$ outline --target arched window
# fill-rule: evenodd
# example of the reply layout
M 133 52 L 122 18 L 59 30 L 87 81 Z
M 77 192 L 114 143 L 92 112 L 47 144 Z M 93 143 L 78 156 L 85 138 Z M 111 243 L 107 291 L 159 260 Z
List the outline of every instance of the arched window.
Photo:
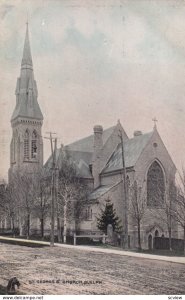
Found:
M 24 139 L 24 159 L 29 159 L 29 133 L 28 128 L 25 132 Z
M 159 233 L 157 229 L 155 232 L 155 237 L 158 237 L 159 235 Z
M 148 171 L 147 178 L 147 205 L 153 207 L 162 206 L 163 202 L 164 202 L 165 184 L 163 172 L 161 167 L 157 161 L 154 161 L 150 167 Z
M 37 156 L 37 132 L 34 130 L 32 134 L 32 138 L 31 149 L 31 158 L 36 158 Z

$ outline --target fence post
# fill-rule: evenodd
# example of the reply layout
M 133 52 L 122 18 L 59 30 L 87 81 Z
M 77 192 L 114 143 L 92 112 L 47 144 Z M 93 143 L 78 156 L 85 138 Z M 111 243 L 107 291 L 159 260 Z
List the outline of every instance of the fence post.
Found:
M 103 234 L 102 244 L 103 243 L 104 245 L 106 240 L 105 239 L 105 234 Z
M 74 245 L 76 245 L 76 233 L 74 233 Z

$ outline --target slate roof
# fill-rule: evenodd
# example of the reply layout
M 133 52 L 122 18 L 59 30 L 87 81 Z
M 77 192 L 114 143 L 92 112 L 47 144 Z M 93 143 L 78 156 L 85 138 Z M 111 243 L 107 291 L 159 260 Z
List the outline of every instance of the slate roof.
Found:
M 75 164 L 77 173 L 79 177 L 86 178 L 92 178 L 92 175 L 89 168 L 89 165 L 92 164 L 92 159 L 94 140 L 94 135 L 91 135 L 87 137 L 79 140 L 64 147 L 64 149 L 68 154 L 72 162 Z M 113 126 L 103 131 L 103 144 L 105 144 L 108 139 L 113 132 L 115 127 L 116 126 Z M 60 161 L 62 158 L 61 153 L 62 155 L 61 149 L 57 149 L 56 155 L 56 159 L 58 167 L 60 168 Z M 44 166 L 46 169 L 50 169 L 52 166 L 52 160 L 51 155 Z
M 93 178 L 89 167 L 92 163 L 93 145 L 93 135 L 85 138 L 64 147 L 64 149 L 68 154 L 72 162 L 75 164 L 77 173 L 81 178 Z M 140 135 L 127 140 L 124 142 L 124 146 L 125 162 L 126 167 L 133 167 L 136 163 L 141 153 L 146 146 L 153 134 L 153 130 L 152 132 Z M 122 153 L 121 144 L 119 144 L 106 165 L 102 171 L 102 174 L 122 169 Z M 111 127 L 106 130 L 104 130 L 103 135 L 103 142 L 105 143 L 109 137 L 112 133 L 115 127 Z M 57 148 L 56 158 L 59 169 L 60 167 L 60 162 L 62 159 L 62 150 Z M 45 164 L 45 168 L 51 169 L 52 165 L 51 155 L 48 160 Z M 109 186 L 105 187 L 100 187 L 102 188 L 95 193 L 103 192 L 108 188 L 112 188 Z
M 68 154 L 71 161 L 72 162 L 73 162 L 76 168 L 77 175 L 82 178 L 92 178 L 92 175 L 89 168 L 89 164 L 91 164 L 92 153 L 76 151 L 68 151 L 68 148 L 67 150 L 67 154 Z M 61 162 L 63 155 L 61 147 L 60 149 L 57 149 L 56 154 L 56 160 L 58 168 L 60 169 Z M 50 169 L 52 168 L 52 158 L 51 155 L 45 164 L 44 167 L 49 170 Z
M 67 152 L 70 158 L 75 165 L 76 167 L 77 175 L 83 178 L 92 178 L 92 175 L 90 171 L 89 166 L 91 164 L 92 158 L 92 153 L 86 152 L 75 151 L 71 151 L 67 150 Z
M 89 196 L 88 199 L 91 200 L 95 200 L 102 196 L 103 195 L 107 192 L 112 188 L 116 185 L 115 184 L 113 185 L 103 185 L 94 190 Z
M 68 149 L 72 151 L 89 152 L 93 153 L 94 136 L 93 134 L 89 136 L 79 140 L 75 142 L 68 145 L 67 144 Z M 104 130 L 103 133 L 103 145 L 104 145 L 110 136 L 113 132 L 115 128 L 115 126 L 109 128 Z
M 125 141 L 124 146 L 125 166 L 127 167 L 131 167 L 135 165 L 141 153 L 145 147 L 152 136 L 153 134 L 153 130 L 152 132 L 140 135 L 132 138 Z M 122 149 L 121 144 L 119 144 L 103 170 L 102 173 L 106 173 L 122 169 Z

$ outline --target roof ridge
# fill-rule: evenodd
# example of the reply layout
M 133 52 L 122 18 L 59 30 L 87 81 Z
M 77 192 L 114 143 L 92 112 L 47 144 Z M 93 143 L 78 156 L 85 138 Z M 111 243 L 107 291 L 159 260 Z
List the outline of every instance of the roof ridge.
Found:
M 79 139 L 71 143 L 66 145 L 67 146 L 69 146 L 73 144 L 81 141 L 90 138 L 88 137 L 93 137 L 94 135 L 95 134 L 91 134 L 87 136 Z M 103 133 L 108 130 L 111 129 L 115 128 L 117 126 L 112 126 L 103 130 Z
M 69 147 L 68 149 L 72 151 L 79 151 L 84 152 L 93 153 L 94 139 L 94 135 L 92 134 L 90 135 L 75 141 L 65 146 L 66 148 Z M 112 134 L 115 127 L 116 126 L 113 126 L 108 128 L 104 130 L 103 131 L 102 137 L 103 139 L 103 145 L 105 144 L 107 140 L 111 135 Z

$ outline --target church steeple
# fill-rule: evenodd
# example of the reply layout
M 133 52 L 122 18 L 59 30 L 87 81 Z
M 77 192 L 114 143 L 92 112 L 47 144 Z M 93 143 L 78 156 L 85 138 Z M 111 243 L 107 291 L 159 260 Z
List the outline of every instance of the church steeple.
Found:
M 24 44 L 23 55 L 21 65 L 21 69 L 20 76 L 17 80 L 17 84 L 15 93 L 16 95 L 16 106 L 13 113 L 11 120 L 12 121 L 18 118 L 18 117 L 29 118 L 40 120 L 43 120 L 43 116 L 40 109 L 39 105 L 37 101 L 38 92 L 37 91 L 37 86 L 36 82 L 34 78 L 33 67 L 31 52 L 29 37 L 28 23 L 27 22 L 25 40 Z
M 37 86 L 34 76 L 29 36 L 28 24 L 27 22 L 23 53 L 21 65 L 20 76 L 17 80 L 16 91 L 15 90 L 16 99 L 16 103 L 14 111 L 12 115 L 11 121 L 12 129 L 12 139 L 10 147 L 10 151 L 11 155 L 10 164 L 11 165 L 10 172 L 17 168 L 21 169 L 21 168 L 25 167 L 32 171 L 43 166 L 43 146 L 42 135 L 41 131 L 42 127 L 43 116 L 38 103 L 37 99 L 38 95 Z

